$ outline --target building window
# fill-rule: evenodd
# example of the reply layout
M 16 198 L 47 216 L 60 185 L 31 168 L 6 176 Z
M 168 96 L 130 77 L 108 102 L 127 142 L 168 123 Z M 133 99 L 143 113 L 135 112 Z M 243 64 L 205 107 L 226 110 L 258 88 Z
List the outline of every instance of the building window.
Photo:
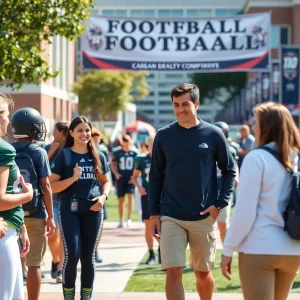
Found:
M 60 120 L 63 120 L 63 108 L 64 100 L 61 99 L 60 102 Z
M 289 35 L 289 27 L 281 27 L 280 30 L 280 39 L 281 45 L 286 45 L 290 43 L 289 40 L 290 40 Z
M 161 101 L 160 100 L 159 105 L 167 105 L 171 106 L 171 100 L 167 101 Z
M 164 91 L 160 92 L 159 91 L 159 96 L 170 96 L 170 92 Z
M 130 11 L 130 16 L 135 17 L 154 17 L 155 15 L 155 11 L 153 10 L 140 10 L 142 9 L 135 10 L 135 9 Z
M 188 9 L 187 12 L 187 17 L 211 17 L 212 15 L 212 10 L 208 9 L 198 10 L 197 9 L 193 10 Z
M 222 17 L 235 15 L 239 13 L 241 11 L 234 9 L 216 9 L 215 12 L 215 16 L 218 17 Z
M 288 26 L 272 25 L 271 30 L 271 44 L 272 48 L 277 48 L 281 45 L 290 44 L 290 39 L 291 41 L 290 34 L 290 26 Z
M 183 10 L 172 10 L 171 12 L 171 16 L 174 17 L 183 17 Z
M 127 11 L 125 10 L 115 10 L 115 16 L 122 17 L 126 17 L 127 15 Z
M 58 74 L 59 80 L 59 87 L 60 89 L 64 89 L 64 85 L 63 82 L 65 70 L 64 69 L 64 58 L 65 42 L 64 37 L 60 36 L 60 63 L 59 76 Z
M 154 17 L 155 15 L 155 11 L 153 10 L 144 10 L 144 16 L 147 17 Z
M 153 101 L 141 100 L 139 101 L 137 101 L 136 104 L 140 106 L 147 105 L 153 105 Z
M 184 76 L 184 74 L 176 73 L 172 73 L 174 74 L 167 74 L 166 73 L 165 78 L 174 79 L 182 79 Z
M 169 10 L 159 10 L 158 12 L 158 16 L 161 17 L 170 17 L 171 13 L 171 11 Z
M 154 114 L 154 110 L 141 110 L 140 112 L 143 114 Z
M 166 82 L 159 82 L 158 85 L 159 88 L 165 88 L 170 89 L 170 91 L 171 93 L 171 89 L 174 88 L 174 83 Z
M 52 39 L 52 43 L 51 52 L 52 50 L 51 60 L 52 70 L 55 71 L 56 69 L 56 46 L 57 48 L 56 41 L 56 36 L 53 36 Z M 55 86 L 56 84 L 56 78 L 54 78 L 56 77 L 52 78 L 52 86 Z
M 130 13 L 131 16 L 134 17 L 143 17 L 144 15 L 144 11 L 142 10 L 131 10 Z
M 173 114 L 173 111 L 171 110 L 161 110 L 160 109 L 159 114 Z
M 112 10 L 102 10 L 102 15 L 105 16 L 114 16 L 114 11 Z
M 67 101 L 66 104 L 66 121 L 69 121 L 69 101 Z
M 56 99 L 57 98 L 53 97 L 53 119 L 56 120 Z

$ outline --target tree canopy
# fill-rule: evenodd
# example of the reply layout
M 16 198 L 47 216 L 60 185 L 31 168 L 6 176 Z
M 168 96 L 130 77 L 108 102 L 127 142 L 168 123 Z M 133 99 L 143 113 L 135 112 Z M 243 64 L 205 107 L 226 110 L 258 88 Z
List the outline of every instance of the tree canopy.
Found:
M 126 109 L 125 108 L 126 103 L 136 101 L 146 97 L 149 92 L 149 87 L 146 81 L 147 72 L 129 72 L 107 71 L 94 71 L 90 72 L 84 73 L 78 77 L 76 82 L 73 87 L 73 91 L 79 96 L 79 104 L 80 112 L 84 114 L 89 113 L 91 114 L 93 120 L 99 119 L 99 116 L 104 116 L 117 111 Z
M 193 83 L 199 87 L 201 99 L 207 98 L 218 102 L 223 104 L 224 102 L 232 100 L 235 96 L 240 94 L 241 89 L 245 86 L 247 78 L 245 72 L 229 72 L 225 73 L 197 73 L 192 75 L 192 79 Z
M 94 0 L 68 0 L 64 1 L 60 0 L 4 0 L 0 2 L 0 20 L 1 24 L 0 29 L 0 82 L 6 86 L 19 87 L 24 83 L 38 83 L 41 79 L 46 80 L 51 77 L 56 76 L 58 72 L 56 71 L 51 72 L 43 54 L 44 50 L 42 46 L 51 42 L 52 35 L 59 35 L 65 37 L 70 40 L 74 40 L 82 33 L 83 29 L 82 20 L 87 19 L 89 15 L 88 10 L 93 4 Z

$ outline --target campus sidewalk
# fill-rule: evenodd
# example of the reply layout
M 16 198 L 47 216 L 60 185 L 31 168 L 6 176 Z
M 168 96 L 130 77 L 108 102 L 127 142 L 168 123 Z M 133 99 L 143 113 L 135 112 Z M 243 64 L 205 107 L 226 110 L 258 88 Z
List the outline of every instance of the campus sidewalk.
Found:
M 134 222 L 131 228 L 116 229 L 117 222 L 105 222 L 103 235 L 100 244 L 101 254 L 103 258 L 103 263 L 96 265 L 96 273 L 94 291 L 92 299 L 97 300 L 166 300 L 165 293 L 129 293 L 123 292 L 129 279 L 147 251 L 144 239 L 144 224 L 139 222 Z M 42 284 L 40 300 L 63 300 L 61 284 L 56 284 L 54 280 L 50 277 L 51 259 L 51 255 L 48 249 L 45 256 L 45 266 L 41 269 L 46 276 Z M 242 294 L 226 294 L 215 294 L 214 300 L 243 300 Z M 197 293 L 186 293 L 186 300 L 199 300 Z M 80 264 L 78 268 L 76 287 L 78 293 L 80 287 Z M 287 300 L 299 300 L 299 294 L 292 294 Z M 218 241 L 218 248 L 221 246 L 220 241 Z M 79 294 L 75 299 L 80 299 Z

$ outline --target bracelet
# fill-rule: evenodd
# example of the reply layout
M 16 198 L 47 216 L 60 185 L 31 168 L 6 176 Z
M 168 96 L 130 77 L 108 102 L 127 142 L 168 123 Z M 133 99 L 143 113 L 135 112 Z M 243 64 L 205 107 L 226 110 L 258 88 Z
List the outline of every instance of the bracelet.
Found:
M 108 195 L 104 192 L 101 194 L 106 196 L 106 201 L 108 199 Z
M 155 218 L 159 218 L 159 215 L 151 215 L 149 219 L 150 219 L 150 220 Z

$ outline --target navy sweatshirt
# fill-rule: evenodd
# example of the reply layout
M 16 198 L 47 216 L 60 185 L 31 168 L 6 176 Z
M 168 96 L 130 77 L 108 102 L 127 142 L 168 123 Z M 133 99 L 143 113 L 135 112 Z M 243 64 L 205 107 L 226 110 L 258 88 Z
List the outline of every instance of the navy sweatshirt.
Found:
M 159 130 L 156 135 L 153 147 L 151 167 L 149 177 L 149 188 L 148 192 L 149 202 L 149 209 L 150 215 L 159 215 L 172 217 L 181 220 L 192 221 L 206 218 L 208 214 L 201 217 L 200 212 L 212 205 L 222 208 L 228 205 L 234 185 L 236 172 L 234 162 L 224 135 L 217 127 L 201 120 L 199 124 L 193 127 L 188 129 L 181 126 L 175 122 Z M 222 174 L 222 184 L 220 192 L 218 193 L 216 163 Z

